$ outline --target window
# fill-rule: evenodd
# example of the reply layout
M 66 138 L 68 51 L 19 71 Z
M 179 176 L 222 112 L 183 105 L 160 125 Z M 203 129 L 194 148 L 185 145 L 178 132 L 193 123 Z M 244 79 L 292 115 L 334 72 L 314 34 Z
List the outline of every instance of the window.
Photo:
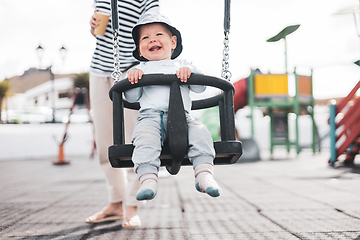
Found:
M 62 92 L 64 93 L 59 93 L 58 97 L 60 98 L 58 99 L 65 98 L 71 98 L 71 94 L 70 96 L 69 92 Z

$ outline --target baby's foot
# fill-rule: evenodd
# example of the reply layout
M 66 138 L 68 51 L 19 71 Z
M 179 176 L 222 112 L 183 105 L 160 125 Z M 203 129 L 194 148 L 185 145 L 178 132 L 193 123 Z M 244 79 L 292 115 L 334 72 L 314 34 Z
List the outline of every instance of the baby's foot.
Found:
M 144 174 L 144 175 L 140 177 L 140 183 L 141 185 L 136 196 L 136 199 L 139 201 L 146 200 L 150 200 L 154 198 L 156 196 L 157 192 L 157 176 L 154 174 Z
M 200 192 L 204 192 L 213 197 L 219 197 L 221 193 L 221 189 L 218 185 L 214 179 L 212 175 L 213 171 L 213 166 L 210 164 L 199 164 L 199 165 L 195 167 L 195 185 L 196 189 Z

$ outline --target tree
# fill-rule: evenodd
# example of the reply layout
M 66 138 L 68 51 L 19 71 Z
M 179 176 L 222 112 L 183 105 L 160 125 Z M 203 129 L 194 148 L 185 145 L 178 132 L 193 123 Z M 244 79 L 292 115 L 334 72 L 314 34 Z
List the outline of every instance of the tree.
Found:
M 85 72 L 85 73 L 76 74 L 73 80 L 74 80 L 74 88 L 81 88 L 79 89 L 84 88 L 89 89 L 89 72 Z
M 89 89 L 89 72 L 83 72 L 85 73 L 76 74 L 74 78 L 73 77 L 74 85 L 74 89 L 82 89 L 82 91 L 78 93 L 77 99 L 76 100 L 76 104 L 81 105 L 85 104 L 87 100 L 88 103 L 89 101 L 89 95 L 87 94 Z M 85 91 L 83 90 L 86 89 Z
M 0 82 L 0 124 L 2 123 L 1 118 L 2 106 L 3 100 L 8 94 L 9 89 L 10 91 L 10 84 L 6 78 L 4 81 Z

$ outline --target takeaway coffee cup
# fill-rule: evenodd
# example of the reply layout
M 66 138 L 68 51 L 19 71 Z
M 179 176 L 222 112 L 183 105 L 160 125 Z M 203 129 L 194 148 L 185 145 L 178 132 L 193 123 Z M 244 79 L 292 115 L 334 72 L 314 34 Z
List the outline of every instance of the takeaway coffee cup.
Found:
M 104 36 L 107 26 L 109 19 L 109 15 L 107 15 L 101 12 L 97 12 L 96 14 L 99 19 L 100 19 L 98 23 L 100 24 L 95 28 L 95 34 L 98 35 Z

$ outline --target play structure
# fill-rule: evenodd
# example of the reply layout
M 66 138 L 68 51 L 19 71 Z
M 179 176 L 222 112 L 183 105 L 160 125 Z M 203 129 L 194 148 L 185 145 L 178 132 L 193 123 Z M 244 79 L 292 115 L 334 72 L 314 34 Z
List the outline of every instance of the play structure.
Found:
M 234 99 L 234 107 L 236 111 L 248 105 L 250 107 L 251 133 L 252 138 L 248 139 L 241 139 L 243 145 L 249 147 L 251 154 L 244 153 L 244 157 L 252 158 L 254 159 L 259 158 L 258 148 L 254 138 L 254 121 L 253 116 L 254 108 L 259 108 L 270 117 L 270 153 L 273 154 L 274 146 L 285 146 L 289 154 L 291 146 L 294 146 L 298 155 L 304 146 L 300 146 L 299 141 L 299 115 L 306 114 L 311 117 L 312 125 L 312 142 L 311 146 L 314 154 L 316 150 L 316 142 L 318 142 L 318 147 L 320 152 L 320 140 L 317 133 L 317 129 L 314 118 L 314 100 L 312 88 L 312 71 L 310 76 L 299 75 L 295 69 L 292 74 L 288 74 L 287 67 L 287 36 L 296 31 L 300 26 L 299 24 L 286 27 L 274 36 L 268 39 L 267 42 L 276 42 L 284 39 L 285 53 L 285 74 L 262 74 L 259 69 L 254 70 L 252 69 L 249 77 L 240 80 L 234 83 L 235 90 Z M 289 113 L 295 114 L 295 140 L 291 141 L 289 137 Z M 293 89 L 289 89 L 290 85 L 295 85 Z M 294 84 L 288 83 L 294 79 Z M 290 96 L 290 92 L 295 93 Z
M 360 146 L 360 98 L 356 94 L 360 87 L 360 80 L 345 98 L 340 101 L 339 103 L 330 105 L 330 115 L 329 119 L 330 131 L 330 146 L 331 152 L 329 162 L 328 160 L 329 165 L 334 166 L 341 154 L 345 154 L 345 159 L 343 159 L 343 163 L 350 166 L 354 164 L 355 156 L 359 154 Z M 358 4 L 354 6 L 343 9 L 335 14 L 352 14 L 354 18 L 357 35 L 360 37 L 359 20 L 360 20 L 359 16 L 360 8 Z M 353 62 L 360 67 L 360 60 Z
M 170 85 L 170 91 L 167 126 L 167 139 L 164 143 L 160 157 L 161 162 L 161 166 L 165 166 L 169 173 L 174 175 L 179 172 L 181 165 L 192 165 L 187 156 L 188 148 L 188 130 L 184 107 L 179 86 L 183 84 L 190 85 L 205 85 L 218 88 L 223 91 L 216 96 L 192 102 L 192 110 L 208 108 L 219 106 L 221 141 L 215 141 L 214 145 L 216 156 L 214 160 L 214 164 L 233 164 L 239 159 L 242 153 L 242 146 L 241 142 L 236 140 L 235 133 L 234 108 L 233 102 L 234 86 L 230 83 L 231 73 L 228 69 L 229 47 L 228 48 L 229 39 L 228 39 L 230 27 L 230 0 L 225 0 L 224 29 L 224 46 L 222 70 L 222 79 L 214 77 L 196 74 L 192 74 L 186 83 L 181 82 L 174 74 L 152 74 L 144 75 L 141 80 L 135 85 L 131 84 L 128 79 L 120 80 L 121 76 L 117 37 L 119 36 L 118 30 L 119 28 L 117 6 L 117 0 L 111 0 L 112 20 L 112 27 L 114 31 L 114 71 L 112 75 L 115 81 L 115 83 L 110 90 L 109 95 L 113 102 L 113 145 L 109 147 L 109 159 L 112 167 L 117 168 L 130 167 L 134 165 L 131 159 L 134 147 L 132 144 L 125 144 L 124 133 L 124 107 L 132 109 L 140 109 L 139 103 L 131 104 L 124 100 L 122 96 L 123 92 L 132 88 L 153 85 Z
M 312 73 L 310 76 L 298 75 L 295 69 L 292 75 L 295 81 L 294 97 L 289 95 L 289 83 L 291 74 L 263 74 L 258 70 L 251 70 L 250 76 L 234 83 L 235 90 L 234 99 L 234 105 L 235 111 L 248 105 L 251 111 L 250 115 L 251 125 L 251 134 L 254 139 L 254 125 L 253 112 L 255 107 L 261 108 L 270 118 L 270 151 L 272 155 L 275 146 L 285 146 L 289 153 L 291 145 L 295 147 L 297 154 L 301 151 L 302 148 L 299 143 L 299 128 L 298 117 L 302 114 L 306 114 L 310 115 L 312 122 L 312 149 L 315 154 L 316 148 L 317 130 L 314 118 L 314 99 L 312 89 Z M 290 142 L 289 133 L 289 119 L 288 121 L 289 112 L 295 114 L 295 140 Z M 241 139 L 244 143 L 249 139 Z M 253 140 L 251 140 L 253 145 L 257 143 Z M 318 147 L 320 148 L 320 143 Z
M 354 87 L 348 95 L 337 104 L 330 105 L 330 116 L 329 120 L 330 130 L 330 144 L 331 154 L 329 164 L 333 166 L 338 159 L 340 155 L 345 154 L 345 158 L 343 162 L 348 165 L 352 165 L 354 161 L 356 155 L 359 154 L 360 146 L 360 98 L 356 94 L 360 87 L 360 80 Z

